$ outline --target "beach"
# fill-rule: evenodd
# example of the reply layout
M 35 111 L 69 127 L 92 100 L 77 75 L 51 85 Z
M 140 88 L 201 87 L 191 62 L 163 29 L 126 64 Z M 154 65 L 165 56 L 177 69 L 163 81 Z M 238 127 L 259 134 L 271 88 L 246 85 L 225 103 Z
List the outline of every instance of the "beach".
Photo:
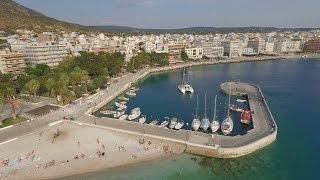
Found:
M 101 128 L 88 125 L 79 124 L 72 122 L 62 122 L 37 132 L 25 136 L 11 142 L 0 145 L 1 179 L 49 179 L 86 173 L 141 162 L 158 159 L 162 157 L 174 154 L 169 145 L 155 140 L 123 133 L 119 133 Z

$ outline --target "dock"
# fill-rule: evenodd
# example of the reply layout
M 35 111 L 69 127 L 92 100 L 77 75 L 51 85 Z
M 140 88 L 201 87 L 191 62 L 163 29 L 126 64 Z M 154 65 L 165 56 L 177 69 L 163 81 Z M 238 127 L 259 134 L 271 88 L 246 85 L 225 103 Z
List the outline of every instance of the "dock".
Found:
M 247 96 L 250 109 L 252 113 L 253 129 L 244 135 L 232 136 L 226 136 L 214 134 L 209 134 L 182 129 L 178 131 L 147 124 L 141 124 L 137 122 L 123 121 L 111 118 L 98 118 L 92 115 L 86 115 L 82 117 L 80 121 L 83 123 L 94 124 L 119 132 L 142 136 L 172 143 L 180 146 L 184 146 L 185 148 L 184 152 L 203 156 L 223 158 L 231 158 L 243 156 L 251 153 L 272 143 L 276 139 L 277 133 L 277 126 L 261 91 L 259 87 L 247 83 L 233 82 L 220 84 L 221 91 L 228 94 L 231 86 L 231 95 Z

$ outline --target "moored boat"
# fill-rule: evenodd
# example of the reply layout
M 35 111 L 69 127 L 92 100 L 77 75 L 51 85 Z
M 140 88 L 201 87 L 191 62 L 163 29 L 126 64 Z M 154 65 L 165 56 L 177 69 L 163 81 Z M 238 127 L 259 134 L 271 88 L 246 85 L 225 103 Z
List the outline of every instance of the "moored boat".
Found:
M 246 110 L 242 112 L 240 122 L 243 124 L 249 124 L 251 120 L 251 115 L 249 110 Z
M 180 92 L 184 94 L 187 93 L 193 93 L 194 91 L 193 87 L 187 82 L 185 80 L 185 67 L 184 69 L 183 76 L 183 80 L 181 85 L 178 85 L 178 88 Z
M 133 120 L 139 117 L 141 114 L 140 108 L 135 108 L 130 112 L 132 113 L 128 116 L 128 120 Z
M 233 130 L 233 121 L 230 116 L 230 99 L 231 91 L 231 87 L 230 85 L 229 101 L 228 107 L 228 111 L 227 118 L 222 122 L 221 126 L 221 130 L 224 135 L 229 135 Z
M 166 127 L 169 123 L 169 118 L 167 117 L 165 117 L 165 121 L 163 121 L 160 125 L 160 127 Z
M 177 124 L 175 125 L 174 129 L 179 130 L 183 127 L 184 123 L 184 121 L 182 120 L 178 120 Z
M 126 109 L 127 107 L 125 104 L 117 102 L 114 103 L 116 107 L 121 108 L 122 108 Z
M 101 114 L 106 115 L 111 115 L 115 113 L 117 111 L 105 110 L 104 111 L 100 111 Z
M 200 128 L 201 124 L 200 118 L 197 113 L 198 109 L 198 94 L 197 97 L 197 102 L 196 113 L 193 119 L 191 126 L 194 131 L 196 131 Z
M 128 116 L 127 114 L 123 114 L 125 115 L 121 115 L 119 118 L 119 120 L 126 120 Z
M 243 103 L 247 102 L 247 100 L 241 99 L 236 99 L 236 102 Z
M 123 96 L 118 98 L 118 99 L 122 101 L 129 101 L 129 98 L 127 98 Z
M 154 119 L 154 120 L 150 122 L 150 125 L 157 125 L 158 124 L 158 120 Z
M 172 129 L 176 126 L 177 122 L 177 118 L 173 117 L 170 121 L 170 123 L 169 128 Z
M 131 97 L 137 96 L 136 95 L 136 93 L 132 91 L 128 91 L 127 93 L 126 91 L 126 95 L 127 95 Z
M 214 113 L 213 120 L 210 124 L 210 128 L 212 132 L 213 133 L 214 133 L 220 128 L 220 124 L 218 120 L 217 121 L 216 112 L 216 106 L 217 96 L 215 96 L 215 102 Z
M 142 116 L 143 117 L 139 118 L 138 122 L 139 120 L 139 123 L 144 124 L 146 121 L 146 116 L 142 115 Z
M 201 129 L 202 127 L 203 131 L 207 131 L 209 127 L 210 123 L 209 119 L 207 118 L 206 109 L 207 109 L 206 106 L 206 93 L 205 95 L 205 113 L 204 117 L 201 121 Z
M 118 118 L 124 114 L 126 112 L 122 111 L 118 111 L 114 113 L 113 116 L 114 118 Z
M 230 105 L 230 108 L 229 109 L 235 112 L 243 112 L 244 110 L 240 108 L 235 106 L 236 105 Z

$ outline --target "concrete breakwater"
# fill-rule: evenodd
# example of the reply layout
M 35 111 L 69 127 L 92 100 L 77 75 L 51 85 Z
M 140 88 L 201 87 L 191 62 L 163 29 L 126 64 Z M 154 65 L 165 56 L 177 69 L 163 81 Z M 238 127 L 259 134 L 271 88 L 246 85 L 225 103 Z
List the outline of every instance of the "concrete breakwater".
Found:
M 246 134 L 242 136 L 226 136 L 214 134 L 207 134 L 199 132 L 189 131 L 182 129 L 178 131 L 147 124 L 141 124 L 136 122 L 122 121 L 111 118 L 97 118 L 91 115 L 86 115 L 82 120 L 82 122 L 89 123 L 93 123 L 99 126 L 107 127 L 120 132 L 147 137 L 174 144 L 185 145 L 185 152 L 193 154 L 211 157 L 228 158 L 240 157 L 253 152 L 271 143 L 276 139 L 277 131 L 277 126 L 269 109 L 261 91 L 258 87 L 246 83 L 232 82 L 221 84 L 221 91 L 228 93 L 231 86 L 232 95 L 246 95 L 248 98 L 250 108 L 252 112 L 252 119 L 254 128 Z

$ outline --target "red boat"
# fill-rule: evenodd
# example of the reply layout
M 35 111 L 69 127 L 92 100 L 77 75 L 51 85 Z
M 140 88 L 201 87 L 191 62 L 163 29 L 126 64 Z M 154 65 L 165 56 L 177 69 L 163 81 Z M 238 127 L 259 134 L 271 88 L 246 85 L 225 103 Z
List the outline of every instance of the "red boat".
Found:
M 245 124 L 249 124 L 251 120 L 251 118 L 250 111 L 248 110 L 246 110 L 242 112 L 241 115 L 241 121 L 240 119 L 241 123 Z

